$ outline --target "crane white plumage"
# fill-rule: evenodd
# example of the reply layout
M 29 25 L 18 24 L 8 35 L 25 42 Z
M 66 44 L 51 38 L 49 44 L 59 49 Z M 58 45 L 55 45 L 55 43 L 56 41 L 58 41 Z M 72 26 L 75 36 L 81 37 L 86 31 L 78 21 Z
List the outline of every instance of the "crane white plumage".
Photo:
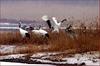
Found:
M 42 29 L 40 26 L 39 29 L 33 29 L 32 31 L 34 34 L 46 37 L 49 37 L 49 35 L 47 31 Z
M 52 23 L 47 15 L 44 15 L 42 18 L 47 24 L 50 29 L 52 28 Z
M 57 21 L 56 17 L 52 17 L 53 23 L 53 31 L 51 32 L 59 32 L 60 26 L 61 28 L 61 23 L 68 20 L 64 19 L 60 22 Z
M 47 15 L 45 15 L 41 18 L 45 21 L 46 21 L 46 22 L 51 30 L 52 29 L 54 30 L 51 32 L 59 32 L 60 27 L 62 22 L 67 21 L 66 19 L 65 19 L 60 22 L 57 21 L 56 17 L 52 17 L 52 21 L 49 19 Z
M 21 28 L 22 26 L 21 27 L 21 22 L 19 22 L 19 30 L 22 37 L 25 38 L 25 37 L 30 38 L 30 36 L 29 32 Z

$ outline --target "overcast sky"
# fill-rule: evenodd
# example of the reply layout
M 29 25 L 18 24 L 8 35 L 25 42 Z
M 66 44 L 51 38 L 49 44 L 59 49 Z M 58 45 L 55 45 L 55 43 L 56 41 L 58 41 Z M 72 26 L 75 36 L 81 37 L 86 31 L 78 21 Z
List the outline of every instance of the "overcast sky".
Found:
M 73 16 L 77 18 L 83 17 L 85 16 L 89 17 L 98 16 L 99 12 L 99 7 L 98 0 L 0 0 L 1 10 L 0 8 L 1 12 L 1 18 L 11 18 L 18 19 L 16 18 L 29 19 L 39 19 L 41 16 L 46 15 L 55 16 L 60 18 L 64 17 Z

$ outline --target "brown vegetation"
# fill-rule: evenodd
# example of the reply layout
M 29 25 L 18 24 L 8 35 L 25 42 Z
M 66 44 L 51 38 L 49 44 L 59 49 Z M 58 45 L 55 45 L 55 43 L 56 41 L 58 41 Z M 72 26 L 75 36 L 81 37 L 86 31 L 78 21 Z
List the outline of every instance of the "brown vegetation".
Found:
M 99 30 L 87 30 L 84 32 L 83 33 L 82 29 L 78 30 L 75 30 L 78 36 L 76 36 L 78 37 L 73 39 L 71 38 L 63 31 L 62 30 L 59 34 L 57 33 L 49 33 L 50 37 L 50 38 L 45 39 L 45 38 L 40 37 L 33 34 L 31 34 L 31 38 L 30 39 L 26 38 L 22 38 L 19 33 L 20 32 L 10 32 L 0 33 L 0 45 L 2 45 L 7 44 L 20 46 L 19 50 L 16 52 L 14 53 L 30 53 L 39 52 L 50 51 L 48 52 L 53 51 L 51 52 L 58 51 L 65 51 L 69 49 L 74 49 L 78 51 L 76 52 L 81 52 L 92 51 L 99 50 L 100 44 L 100 36 L 99 32 L 100 32 Z M 22 46 L 24 46 L 24 50 L 23 47 L 21 49 L 21 45 Z

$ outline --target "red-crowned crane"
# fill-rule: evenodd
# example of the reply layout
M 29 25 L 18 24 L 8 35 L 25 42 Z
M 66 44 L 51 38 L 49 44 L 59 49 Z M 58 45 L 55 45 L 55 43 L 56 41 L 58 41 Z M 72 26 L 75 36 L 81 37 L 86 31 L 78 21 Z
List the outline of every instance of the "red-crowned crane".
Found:
M 63 22 L 68 20 L 64 19 L 62 21 L 58 22 L 56 18 L 57 17 L 52 17 L 53 23 L 53 31 L 51 32 L 58 32 L 59 34 L 59 30 L 61 26 L 61 22 L 62 24 Z
M 60 22 L 57 21 L 56 17 L 52 17 L 52 20 L 49 19 L 48 16 L 46 16 L 46 15 L 41 18 L 45 21 L 47 22 L 45 23 L 47 23 L 49 28 L 52 29 L 52 32 L 59 32 L 59 30 L 62 22 L 63 23 L 65 21 L 67 21 L 67 19 L 64 19 Z
M 42 29 L 40 25 L 39 28 L 40 29 L 35 29 L 31 30 L 34 34 L 46 37 L 50 38 L 49 37 L 49 35 L 47 31 Z
M 22 28 L 21 23 L 20 21 L 19 24 L 19 30 L 22 37 L 25 38 L 25 37 L 30 38 L 30 36 L 29 32 Z

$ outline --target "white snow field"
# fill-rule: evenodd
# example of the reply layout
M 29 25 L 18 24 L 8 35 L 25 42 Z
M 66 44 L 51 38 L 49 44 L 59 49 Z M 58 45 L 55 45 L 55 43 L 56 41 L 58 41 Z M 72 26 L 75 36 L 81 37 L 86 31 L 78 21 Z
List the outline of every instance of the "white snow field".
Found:
M 55 65 L 43 64 L 30 64 L 20 63 L 8 62 L 0 62 L 0 66 L 55 66 Z
M 29 56 L 29 59 L 27 61 L 31 62 L 29 61 L 30 59 L 32 63 L 30 64 L 29 65 L 34 64 L 32 65 L 34 66 L 36 64 L 36 66 L 37 66 L 41 65 L 40 66 L 44 65 L 42 66 L 51 66 L 53 65 L 48 65 L 49 64 L 56 64 L 54 65 L 58 64 L 56 65 L 61 64 L 76 64 L 81 65 L 82 63 L 86 65 L 86 66 L 90 65 L 88 66 L 100 66 L 100 52 L 98 51 L 90 51 L 92 52 L 88 52 L 79 54 L 71 54 L 71 56 L 67 56 L 61 59 L 61 61 L 57 61 L 57 60 L 52 61 L 50 58 L 53 56 L 58 55 L 56 54 L 61 54 L 57 52 L 58 53 L 54 52 L 56 53 L 52 52 L 54 53 L 44 52 L 45 53 L 40 52 L 42 53 L 37 53 Z M 15 59 L 19 60 L 17 59 L 27 60 L 24 58 L 28 55 L 26 54 L 14 54 L 16 55 L 12 55 L 0 56 L 0 61 L 1 61 L 3 62 L 0 62 L 2 66 L 3 65 L 6 64 L 4 65 L 8 65 L 12 64 L 13 66 L 13 64 L 18 65 L 23 64 L 19 61 L 18 60 L 16 64 L 15 62 L 17 61 L 14 61 L 14 63 L 10 63 L 10 61 L 11 60 L 17 60 Z M 24 64 L 24 65 L 28 65 L 27 63 L 26 60 Z M 5 60 L 9 60 L 9 61 L 5 62 L 4 63 Z M 37 62 L 39 62 L 39 64 L 37 65 Z M 35 61 L 36 63 L 34 63 Z M 48 64 L 46 65 L 44 64 Z
M 25 54 L 16 54 L 8 55 L 0 56 L 0 61 L 3 61 L 1 62 L 0 63 L 1 65 L 5 64 L 9 65 L 7 64 L 17 64 L 15 65 L 19 64 L 22 64 L 22 60 L 24 64 L 27 65 L 28 65 L 27 63 L 31 64 L 29 65 L 33 64 L 35 65 L 36 62 L 36 64 L 39 63 L 38 66 L 39 66 L 40 63 L 40 66 L 41 66 L 42 63 L 43 65 L 44 66 L 46 64 L 79 64 L 79 65 L 83 63 L 83 64 L 91 66 L 93 65 L 94 66 L 100 66 L 100 52 L 98 51 L 92 51 L 90 52 L 81 53 L 71 54 L 71 56 L 67 56 L 67 53 L 66 56 L 60 59 L 60 61 L 54 59 L 56 55 L 57 57 L 58 54 L 62 55 L 62 52 L 46 52 L 36 53 L 31 55 Z M 16 45 L 11 45 L 13 46 L 7 45 L 0 45 L 0 53 L 5 54 L 5 53 L 9 53 L 16 52 Z M 25 58 L 28 56 L 29 56 L 29 59 Z M 12 62 L 13 62 L 14 60 L 14 63 L 9 63 Z M 8 62 L 5 62 L 6 61 Z M 18 63 L 15 63 L 16 62 Z
M 3 54 L 8 53 L 12 53 L 16 47 L 15 45 L 0 45 L 0 52 Z

